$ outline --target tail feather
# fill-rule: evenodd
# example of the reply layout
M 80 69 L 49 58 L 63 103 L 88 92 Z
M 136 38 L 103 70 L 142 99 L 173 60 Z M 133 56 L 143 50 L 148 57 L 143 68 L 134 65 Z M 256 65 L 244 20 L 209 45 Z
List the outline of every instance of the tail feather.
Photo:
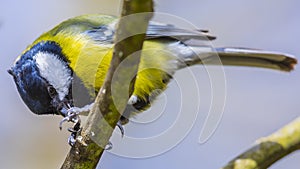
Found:
M 295 57 L 291 55 L 277 52 L 260 50 L 244 48 L 217 48 L 216 50 L 221 60 L 224 65 L 246 66 L 258 67 L 274 69 L 284 71 L 290 71 L 294 69 L 294 67 L 297 63 L 297 61 Z
M 297 59 L 293 56 L 288 54 L 277 52 L 260 50 L 254 49 L 244 48 L 226 47 L 221 48 L 216 48 L 212 53 L 212 50 L 204 52 L 205 51 L 199 52 L 195 52 L 199 55 L 196 59 L 195 56 L 185 58 L 185 62 L 188 66 L 196 64 L 219 65 L 221 60 L 221 65 L 240 66 L 258 67 L 272 69 L 283 71 L 288 71 L 286 72 L 292 71 L 297 63 Z M 200 47 L 195 47 L 198 48 Z

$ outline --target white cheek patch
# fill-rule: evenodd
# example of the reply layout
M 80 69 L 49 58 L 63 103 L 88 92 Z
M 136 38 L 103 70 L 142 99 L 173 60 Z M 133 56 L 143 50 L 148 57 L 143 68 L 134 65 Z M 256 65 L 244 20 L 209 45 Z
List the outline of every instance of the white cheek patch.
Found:
M 66 63 L 62 60 L 56 55 L 51 53 L 45 52 L 38 52 L 33 58 L 35 59 L 40 72 L 40 75 L 48 81 L 56 90 L 59 96 L 59 99 L 62 100 L 68 93 L 72 78 L 71 75 L 71 70 L 67 67 Z

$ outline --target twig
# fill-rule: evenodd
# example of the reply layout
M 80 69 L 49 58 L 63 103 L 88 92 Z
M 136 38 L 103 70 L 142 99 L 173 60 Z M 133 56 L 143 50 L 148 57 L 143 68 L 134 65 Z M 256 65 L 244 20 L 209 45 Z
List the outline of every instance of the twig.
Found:
M 255 145 L 251 148 L 234 159 L 227 164 L 223 169 L 263 169 L 267 168 L 277 161 L 289 154 L 295 151 L 300 149 L 300 118 L 297 119 L 269 136 L 257 140 Z
M 127 17 L 123 17 L 132 14 L 147 12 L 153 12 L 153 4 L 152 0 L 124 0 L 123 5 L 122 16 L 119 21 L 115 38 L 116 45 L 115 45 L 112 59 L 109 70 L 108 70 L 105 81 L 95 101 L 95 103 L 87 119 L 87 122 L 81 133 L 82 138 L 82 142 L 76 142 L 68 154 L 61 168 L 66 169 L 72 168 L 73 169 L 81 168 L 90 169 L 96 168 L 103 152 L 103 148 L 107 145 L 114 129 L 127 103 L 128 97 L 128 86 L 124 85 L 133 78 L 130 77 L 131 74 L 136 74 L 140 57 L 140 52 L 142 48 L 143 42 L 148 25 L 148 22 L 152 16 L 152 13 L 141 15 Z M 112 90 L 117 93 L 123 93 L 127 90 L 127 95 L 121 94 L 116 98 L 112 98 Z M 128 60 L 127 62 L 129 65 L 119 67 L 119 65 L 124 59 Z M 118 67 L 121 70 L 116 74 L 114 74 Z M 133 54 L 133 57 L 126 57 Z

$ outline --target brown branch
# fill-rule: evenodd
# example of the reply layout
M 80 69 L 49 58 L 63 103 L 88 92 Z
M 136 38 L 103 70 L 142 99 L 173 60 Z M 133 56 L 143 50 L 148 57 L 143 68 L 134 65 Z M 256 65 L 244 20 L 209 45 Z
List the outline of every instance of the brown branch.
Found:
M 91 169 L 96 168 L 103 152 L 103 148 L 107 145 L 114 129 L 127 103 L 129 91 L 125 95 L 123 91 L 128 91 L 128 86 L 124 85 L 125 84 L 132 79 L 131 74 L 136 74 L 140 57 L 140 52 L 142 48 L 143 42 L 148 25 L 148 22 L 152 16 L 152 13 L 140 15 L 135 15 L 128 17 L 124 17 L 133 14 L 147 12 L 153 12 L 153 4 L 152 0 L 124 0 L 123 5 L 122 16 L 119 21 L 115 38 L 115 42 L 117 42 L 114 47 L 113 57 L 104 83 L 95 101 L 95 103 L 87 119 L 87 122 L 81 133 L 82 138 L 82 142 L 77 141 L 68 154 L 61 168 L 66 169 L 72 168 L 73 169 L 80 168 Z M 120 63 L 125 60 L 126 58 L 126 64 L 120 67 Z M 111 91 L 118 94 L 115 98 Z M 117 69 L 118 73 L 114 74 Z M 126 57 L 130 55 L 133 57 Z
M 251 148 L 234 159 L 227 164 L 223 169 L 263 169 L 267 168 L 277 161 L 289 154 L 295 151 L 300 149 L 300 118 L 299 118 L 267 137 L 257 140 L 255 145 Z

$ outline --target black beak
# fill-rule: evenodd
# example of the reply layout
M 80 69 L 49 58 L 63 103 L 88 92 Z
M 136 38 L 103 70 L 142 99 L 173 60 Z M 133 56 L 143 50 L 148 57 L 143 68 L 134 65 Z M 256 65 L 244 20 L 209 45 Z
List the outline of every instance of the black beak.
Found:
M 8 68 L 7 72 L 14 77 L 16 77 L 16 75 L 12 69 L 13 68 L 9 69 Z

